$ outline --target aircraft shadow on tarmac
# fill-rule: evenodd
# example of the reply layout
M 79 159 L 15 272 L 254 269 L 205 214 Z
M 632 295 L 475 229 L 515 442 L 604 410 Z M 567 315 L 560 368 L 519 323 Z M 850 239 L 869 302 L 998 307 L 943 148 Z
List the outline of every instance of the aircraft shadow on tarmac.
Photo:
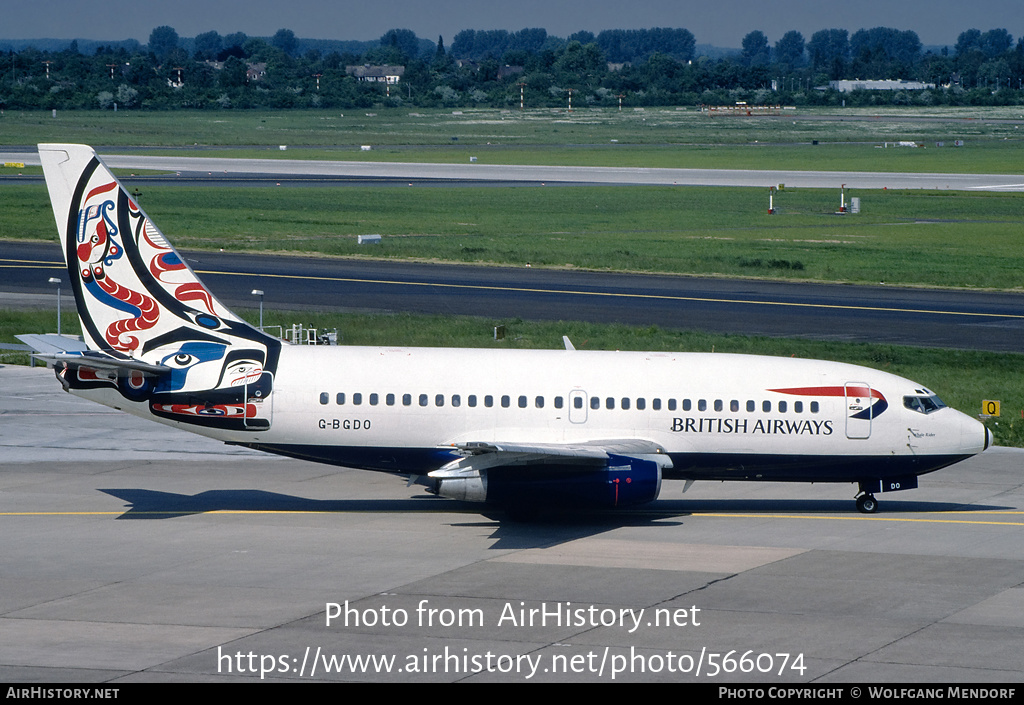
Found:
M 211 490 L 192 495 L 131 488 L 104 489 L 100 491 L 129 503 L 131 507 L 117 519 L 165 519 L 212 512 L 289 513 L 330 513 L 422 511 L 423 506 L 414 499 L 399 499 L 319 500 L 259 490 L 232 489 L 228 490 Z M 422 499 L 431 500 L 430 510 L 441 512 L 465 512 L 465 503 L 425 495 Z
M 425 494 L 411 498 L 395 499 L 368 499 L 318 500 L 258 490 L 213 490 L 191 495 L 132 488 L 98 490 L 132 505 L 116 519 L 133 520 L 169 519 L 213 512 L 280 513 L 456 513 L 480 518 L 451 524 L 460 527 L 490 527 L 494 529 L 491 537 L 496 540 L 491 549 L 520 549 L 549 547 L 556 544 L 601 533 L 624 526 L 643 525 L 669 527 L 679 523 L 667 521 L 664 513 L 646 514 L 618 511 L 567 513 L 538 518 L 532 521 L 510 521 L 507 512 L 465 503 Z
M 428 495 L 397 499 L 357 499 L 319 500 L 259 490 L 212 490 L 190 495 L 134 488 L 99 489 L 132 505 L 117 519 L 167 519 L 210 512 L 325 513 L 416 513 L 420 512 L 474 514 L 492 521 L 505 521 L 509 517 L 504 511 L 476 506 Z M 820 499 L 744 499 L 700 500 L 674 499 L 660 500 L 640 508 L 538 515 L 534 523 L 554 525 L 597 526 L 607 527 L 649 523 L 660 519 L 677 518 L 706 513 L 736 514 L 754 513 L 767 515 L 822 514 L 849 515 L 862 518 L 851 500 Z M 951 502 L 886 500 L 880 519 L 923 514 L 964 511 L 968 505 Z M 971 511 L 996 511 L 1013 509 L 1009 506 L 969 505 Z

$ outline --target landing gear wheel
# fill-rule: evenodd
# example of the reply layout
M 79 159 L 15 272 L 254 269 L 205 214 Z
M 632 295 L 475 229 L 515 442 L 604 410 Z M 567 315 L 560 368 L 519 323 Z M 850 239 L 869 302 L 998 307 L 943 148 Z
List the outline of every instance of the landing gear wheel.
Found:
M 873 494 L 867 493 L 859 495 L 856 499 L 857 508 L 861 513 L 870 514 L 876 513 L 878 509 L 878 502 Z

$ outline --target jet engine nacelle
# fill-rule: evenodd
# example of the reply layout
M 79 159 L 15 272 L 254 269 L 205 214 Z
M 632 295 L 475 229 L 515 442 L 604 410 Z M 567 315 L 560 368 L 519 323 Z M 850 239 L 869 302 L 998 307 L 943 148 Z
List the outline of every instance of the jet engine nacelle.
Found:
M 441 496 L 466 501 L 486 502 L 506 507 L 533 508 L 550 506 L 571 507 L 582 509 L 603 509 L 625 507 L 653 501 L 659 496 L 661 485 L 661 467 L 655 462 L 631 457 L 611 455 L 605 467 L 575 464 L 509 465 L 489 468 L 474 476 L 457 478 L 444 478 L 439 481 L 436 492 Z

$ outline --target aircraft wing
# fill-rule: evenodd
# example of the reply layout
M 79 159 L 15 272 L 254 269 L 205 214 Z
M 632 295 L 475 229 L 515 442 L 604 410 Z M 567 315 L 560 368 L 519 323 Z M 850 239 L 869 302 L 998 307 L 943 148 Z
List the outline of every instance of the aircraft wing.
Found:
M 509 442 L 470 442 L 451 444 L 463 457 L 429 473 L 429 477 L 441 479 L 473 476 L 486 469 L 501 466 L 557 464 L 563 465 L 577 464 L 582 467 L 606 467 L 616 456 L 655 462 L 661 469 L 672 468 L 672 463 L 664 448 L 658 444 L 644 439 L 606 439 L 564 444 Z

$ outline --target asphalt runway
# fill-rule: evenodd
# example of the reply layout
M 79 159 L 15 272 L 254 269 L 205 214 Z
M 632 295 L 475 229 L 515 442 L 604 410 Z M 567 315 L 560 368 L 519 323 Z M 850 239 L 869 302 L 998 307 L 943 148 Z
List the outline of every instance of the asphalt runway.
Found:
M 0 524 L 4 538 L 0 561 L 0 679 L 8 683 L 202 681 L 520 682 L 531 681 L 813 684 L 956 683 L 1019 684 L 1024 663 L 1024 501 L 1020 451 L 998 449 L 922 478 L 920 490 L 881 495 L 879 515 L 857 514 L 853 486 L 696 482 L 684 496 L 679 482 L 666 482 L 660 500 L 638 509 L 516 525 L 480 507 L 425 495 L 399 478 L 259 455 L 127 416 L 65 394 L 49 370 L 0 367 Z
M 681 185 L 767 187 L 780 184 L 800 188 L 838 188 L 843 185 L 852 189 L 903 189 L 1024 191 L 1024 175 L 895 173 L 877 172 L 803 171 L 766 169 L 754 170 L 498 165 L 479 162 L 461 164 L 282 159 L 243 159 L 177 155 L 153 156 L 105 153 L 100 155 L 111 168 L 229 175 L 236 174 L 255 174 L 310 177 L 354 177 L 366 179 L 460 180 L 514 182 L 557 182 L 650 185 Z M 10 151 L 0 151 L 0 161 L 22 162 L 28 165 L 39 165 L 38 154 L 33 151 Z
M 394 312 L 482 316 L 494 319 L 571 320 L 614 322 L 716 332 L 1016 352 L 1024 351 L 1024 298 L 1023 294 L 777 282 L 588 272 L 527 268 L 486 267 L 209 252 L 187 252 L 183 255 L 213 292 L 229 307 L 256 308 L 259 302 L 249 293 L 254 289 L 264 290 L 266 308 L 296 311 L 298 324 L 303 310 Z M 55 306 L 55 287 L 47 282 L 50 277 L 67 278 L 57 243 L 0 241 L 0 307 Z M 73 300 L 65 298 L 66 311 L 73 310 Z
M 549 184 L 535 181 L 519 180 L 506 181 L 433 178 L 417 178 L 413 179 L 388 176 L 314 176 L 297 174 L 271 175 L 259 173 L 231 173 L 180 172 L 173 174 L 158 174 L 132 175 L 121 179 L 132 193 L 137 187 L 186 185 L 190 187 L 244 188 L 251 187 L 358 187 L 381 188 L 397 187 L 406 188 L 411 186 L 449 188 L 455 186 L 462 188 L 506 187 L 576 186 L 588 185 L 568 182 L 553 182 Z M 0 175 L 0 185 L 19 185 L 28 183 L 45 184 L 45 179 L 40 175 Z

